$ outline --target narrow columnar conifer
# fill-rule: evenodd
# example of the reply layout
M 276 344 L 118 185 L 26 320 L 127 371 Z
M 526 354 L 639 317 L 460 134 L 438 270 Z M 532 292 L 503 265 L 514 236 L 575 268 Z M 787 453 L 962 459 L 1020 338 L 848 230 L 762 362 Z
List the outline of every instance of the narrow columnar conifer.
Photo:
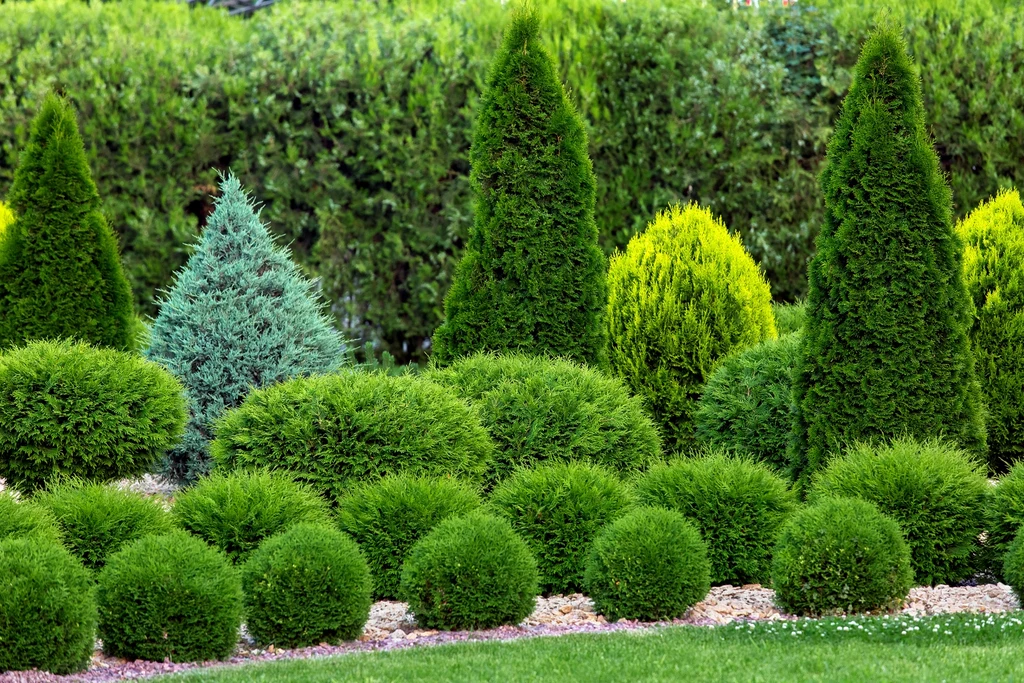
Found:
M 795 413 L 792 455 L 796 472 L 803 479 L 821 466 L 827 457 L 850 443 L 908 436 L 921 440 L 942 437 L 981 455 L 986 444 L 981 395 L 967 334 L 974 311 L 961 274 L 961 243 L 953 231 L 950 193 L 925 127 L 920 81 L 898 27 L 881 26 L 866 42 L 827 153 L 827 165 L 820 179 L 827 209 L 810 269 L 807 318 L 795 375 Z
M 251 389 L 270 385 L 292 377 L 331 372 L 348 357 L 345 343 L 324 315 L 311 282 L 304 278 L 286 250 L 276 245 L 235 176 L 228 176 L 221 184 L 221 196 L 193 254 L 160 305 L 160 311 L 152 329 L 148 357 L 163 364 L 183 382 L 190 402 L 190 418 L 182 444 L 170 453 L 165 466 L 166 474 L 179 481 L 192 481 L 209 470 L 212 464 L 208 451 L 214 421 L 226 410 L 238 406 Z
M 605 259 L 598 245 L 594 212 L 596 183 L 587 149 L 587 139 L 583 123 L 558 79 L 555 64 L 540 40 L 538 17 L 523 9 L 514 16 L 495 59 L 479 109 L 471 155 L 471 183 L 476 196 L 475 223 L 446 301 L 446 322 L 435 332 L 433 358 L 441 364 L 481 351 L 512 351 L 560 356 L 602 367 L 606 362 L 603 317 L 606 298 Z
M 98 346 L 127 350 L 133 348 L 137 329 L 132 307 L 132 295 L 121 265 L 116 237 L 100 211 L 100 199 L 89 169 L 73 106 L 57 96 L 48 95 L 32 125 L 28 144 L 21 154 L 7 202 L 15 217 L 0 240 L 0 349 L 38 339 L 73 338 Z

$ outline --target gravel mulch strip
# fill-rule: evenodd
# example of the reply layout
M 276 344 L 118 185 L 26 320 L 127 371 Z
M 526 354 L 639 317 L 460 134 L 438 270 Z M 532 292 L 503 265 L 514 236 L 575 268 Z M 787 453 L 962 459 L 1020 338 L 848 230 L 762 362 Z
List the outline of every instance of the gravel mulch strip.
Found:
M 520 638 L 647 628 L 664 625 L 714 626 L 739 621 L 789 620 L 795 617 L 781 613 L 774 605 L 774 592 L 754 583 L 743 587 L 723 586 L 712 588 L 705 600 L 695 606 L 682 618 L 670 622 L 648 623 L 622 620 L 612 624 L 596 613 L 589 598 L 580 594 L 538 598 L 536 611 L 520 625 L 473 632 L 442 632 L 417 629 L 405 603 L 384 601 L 374 604 L 364 633 L 359 640 L 339 645 L 322 645 L 294 650 L 255 647 L 245 633 L 236 654 L 225 662 L 188 663 L 152 662 L 131 662 L 103 656 L 98 650 L 87 672 L 65 676 L 57 676 L 42 672 L 12 672 L 0 675 L 0 683 L 31 683 L 66 682 L 101 683 L 109 681 L 139 679 L 211 666 L 228 666 L 300 658 L 315 658 L 367 651 L 380 651 L 470 641 L 511 640 Z M 1019 603 L 1009 587 L 1002 584 L 988 584 L 971 587 L 922 587 L 912 589 L 902 612 L 918 615 L 959 612 L 997 613 L 1019 609 Z

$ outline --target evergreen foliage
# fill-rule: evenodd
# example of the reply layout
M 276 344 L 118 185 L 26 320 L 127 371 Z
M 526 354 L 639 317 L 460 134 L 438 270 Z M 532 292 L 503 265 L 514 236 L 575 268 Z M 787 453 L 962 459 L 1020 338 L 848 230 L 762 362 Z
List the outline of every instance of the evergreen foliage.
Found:
M 633 237 L 625 252 L 613 257 L 610 264 L 608 313 L 610 362 L 613 372 L 624 380 L 633 393 L 643 398 L 660 425 L 666 446 L 684 449 L 694 445 L 694 414 L 700 391 L 720 361 L 733 352 L 777 336 L 768 283 L 736 235 L 731 235 L 723 223 L 706 208 L 691 204 L 684 207 L 674 206 L 657 215 L 646 231 Z
M 998 556 L 1004 555 L 1024 524 L 1024 462 L 1013 466 L 1008 473 L 1000 478 L 989 499 L 986 528 L 988 536 L 986 544 Z
M 495 442 L 496 452 L 487 475 L 487 486 L 491 487 L 519 468 L 554 461 L 581 461 L 595 463 L 626 474 L 640 471 L 661 455 L 661 443 L 657 427 L 638 398 L 631 396 L 622 382 L 599 371 L 570 361 L 517 354 L 501 356 L 481 353 L 457 361 L 447 368 L 427 372 L 426 379 L 449 387 L 473 405 Z
M 801 330 L 806 320 L 806 302 L 792 303 L 781 303 L 773 302 L 772 306 L 778 332 L 780 337 Z
M 348 354 L 344 342 L 324 314 L 313 283 L 305 279 L 285 248 L 277 246 L 236 177 L 229 175 L 221 182 L 221 193 L 196 249 L 162 302 L 152 329 L 148 357 L 161 363 L 183 382 L 190 401 L 190 417 L 183 442 L 168 455 L 165 471 L 178 481 L 189 482 L 208 472 L 212 464 L 207 450 L 215 421 L 226 410 L 238 406 L 251 389 L 268 386 L 293 377 L 335 371 Z
M 586 560 L 591 544 L 601 528 L 623 514 L 633 501 L 630 493 L 612 472 L 595 465 L 583 463 L 551 463 L 532 469 L 523 468 L 504 481 L 490 494 L 489 505 L 500 515 L 506 518 L 518 534 L 527 542 L 538 564 L 540 591 L 545 594 L 569 594 L 581 592 Z
M 1002 571 L 1006 582 L 1010 585 L 1019 601 L 1024 602 L 1024 533 L 1018 533 L 1008 548 L 1003 559 Z
M 839 120 L 829 144 L 827 165 L 820 178 L 827 210 L 810 267 L 807 315 L 794 383 L 795 418 L 791 457 L 802 480 L 823 465 L 828 455 L 856 442 L 905 436 L 920 439 L 944 437 L 973 452 L 983 454 L 986 440 L 981 395 L 967 334 L 974 310 L 963 281 L 961 243 L 952 229 L 950 193 L 925 127 L 920 81 L 898 27 L 882 26 L 865 43 Z
M 5 202 L 0 201 L 0 239 L 2 239 L 7 227 L 14 222 L 15 217 L 12 211 L 10 210 Z
M 701 394 L 695 415 L 696 439 L 703 445 L 741 455 L 749 455 L 769 465 L 778 473 L 789 475 L 791 470 L 788 458 L 788 446 L 792 429 L 792 374 L 799 350 L 800 333 L 791 333 L 774 340 L 769 340 L 727 358 L 711 375 Z
M 67 101 L 48 94 L 32 126 L 28 143 L 22 154 L 6 201 L 16 217 L 0 241 L 0 348 L 23 344 L 31 340 L 64 338 L 79 339 L 92 345 L 128 351 L 134 348 L 134 318 L 131 288 L 122 270 L 116 237 L 100 211 L 100 199 L 89 169 L 74 110 Z
M 337 517 L 340 528 L 354 538 L 367 559 L 373 579 L 373 594 L 377 600 L 397 600 L 400 586 L 402 566 L 414 544 L 447 518 L 468 513 L 480 507 L 480 498 L 472 486 L 451 478 L 420 476 L 407 473 L 399 473 L 358 485 L 340 500 Z
M 24 539 L 28 538 L 48 541 L 59 546 L 63 541 L 61 533 L 53 516 L 44 508 L 32 502 L 21 501 L 9 491 L 0 491 L 0 541 L 11 539 Z
M 170 516 L 158 500 L 113 485 L 73 480 L 54 485 L 33 497 L 33 501 L 52 514 L 61 530 L 65 545 L 79 558 L 88 569 L 96 571 L 102 568 L 107 557 L 121 548 L 125 543 L 147 535 L 168 533 L 174 528 Z
M 783 527 L 773 554 L 772 583 L 779 606 L 788 613 L 809 616 L 877 611 L 895 608 L 905 599 L 913 583 L 913 571 L 910 564 L 910 551 L 896 522 L 880 513 L 871 502 L 854 498 L 825 498 L 817 503 L 797 511 Z
M 0 541 L 0 664 L 0 672 L 38 669 L 55 674 L 66 674 L 85 670 L 89 664 L 95 644 L 97 609 L 92 577 L 76 558 L 61 546 L 46 539 L 26 538 Z M 12 680 L 22 680 L 15 674 Z
M 1024 205 L 1017 190 L 1007 190 L 979 206 L 957 225 L 957 233 L 964 243 L 964 282 L 977 310 L 970 332 L 977 373 L 987 404 L 986 420 L 990 468 L 998 472 L 1004 471 L 1017 460 L 1024 458 Z
M 597 611 L 613 622 L 621 618 L 654 621 L 682 617 L 689 608 L 704 598 L 708 594 L 710 565 L 707 556 L 707 548 L 696 528 L 678 512 L 654 507 L 636 509 L 605 527 L 595 539 L 587 561 L 584 583 Z
M 474 224 L 445 302 L 446 320 L 434 334 L 434 361 L 444 364 L 479 351 L 522 351 L 530 354 L 559 356 L 599 366 L 606 364 L 606 334 L 603 319 L 606 302 L 605 258 L 600 248 L 594 216 L 596 186 L 584 125 L 559 81 L 556 65 L 541 43 L 539 17 L 527 9 L 515 13 L 494 60 L 478 110 L 470 161 L 470 182 L 476 197 Z
M 295 648 L 355 639 L 360 635 L 368 619 L 372 602 L 370 572 L 357 544 L 349 537 L 336 529 L 303 523 L 295 526 L 263 543 L 241 567 L 241 578 L 245 599 L 246 627 L 258 644 Z
M 8 485 L 26 492 L 42 488 L 54 477 L 66 476 L 103 481 L 138 476 L 148 471 L 178 441 L 187 416 L 180 384 L 166 369 L 135 354 L 88 346 L 80 341 L 36 341 L 0 354 L 0 473 Z

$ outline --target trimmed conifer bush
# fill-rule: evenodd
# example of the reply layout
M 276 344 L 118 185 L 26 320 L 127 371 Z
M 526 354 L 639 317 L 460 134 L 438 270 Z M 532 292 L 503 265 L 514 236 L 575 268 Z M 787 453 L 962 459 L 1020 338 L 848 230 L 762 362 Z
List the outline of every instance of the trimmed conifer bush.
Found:
M 35 537 L 0 541 L 0 661 L 0 672 L 38 669 L 56 674 L 67 674 L 84 670 L 90 662 L 94 647 L 97 616 L 96 600 L 91 574 L 66 549 L 48 539 Z
M 146 472 L 178 441 L 186 418 L 185 403 L 179 383 L 167 370 L 134 354 L 90 347 L 82 342 L 66 341 L 38 341 L 0 354 L 0 474 L 10 486 L 26 492 L 40 488 L 57 475 L 102 481 L 137 476 Z
M 632 496 L 614 474 L 598 466 L 582 463 L 552 463 L 532 469 L 521 469 L 492 491 L 489 501 L 494 510 L 509 521 L 516 532 L 527 542 L 538 564 L 540 591 L 545 594 L 575 594 L 582 590 L 586 559 L 593 541 L 600 529 L 623 514 L 632 502 Z
M 1024 462 L 1013 466 L 1007 474 L 1000 477 L 989 498 L 986 525 L 987 537 L 986 546 L 992 549 L 998 558 L 1004 555 L 1024 524 Z
M 186 662 L 224 659 L 231 655 L 237 642 L 242 618 L 243 597 L 239 576 L 224 554 L 201 540 L 179 530 L 166 535 L 147 536 L 132 542 L 110 557 L 98 576 L 99 633 L 105 654 L 130 660 Z
M 481 502 L 474 488 L 455 479 L 398 473 L 379 480 L 359 484 L 340 500 L 337 516 L 340 529 L 354 538 L 367 559 L 373 579 L 373 596 L 379 600 L 397 600 L 403 563 L 414 544 L 447 518 L 468 513 L 480 507 Z
M 6 200 L 16 216 L 0 241 L 0 349 L 39 339 L 78 339 L 92 345 L 128 351 L 134 348 L 132 295 L 121 265 L 116 237 L 100 211 L 100 199 L 89 169 L 74 110 L 66 100 L 48 94 L 31 127 L 28 143 L 22 153 Z
M 421 474 L 458 476 L 479 482 L 488 466 L 495 447 L 473 409 L 446 388 L 414 376 L 393 376 L 349 371 L 336 375 L 299 378 L 252 392 L 238 408 L 228 411 L 218 423 L 211 452 L 220 464 L 229 468 L 265 467 L 290 471 L 298 480 L 308 482 L 336 503 L 352 485 L 402 471 Z
M 806 317 L 806 302 L 792 303 L 779 303 L 773 302 L 772 307 L 778 333 L 780 337 L 794 332 L 798 332 L 803 327 Z
M 211 464 L 208 448 L 215 420 L 227 409 L 238 406 L 251 389 L 270 385 L 293 377 L 332 372 L 346 359 L 346 346 L 325 315 L 313 283 L 305 279 L 285 248 L 278 246 L 259 217 L 253 203 L 232 174 L 223 179 L 214 210 L 194 252 L 162 302 L 152 329 L 148 357 L 161 363 L 183 382 L 190 400 L 190 418 L 182 444 L 169 453 L 164 470 L 176 480 L 188 482 L 209 471 Z
M 652 507 L 636 509 L 607 526 L 595 539 L 588 558 L 584 583 L 597 611 L 612 622 L 621 618 L 651 621 L 681 617 L 688 609 L 706 596 L 710 586 L 710 565 L 705 544 L 696 528 L 678 512 L 661 508 Z
M 0 238 L 2 238 L 6 231 L 6 228 L 13 222 L 15 217 L 13 212 L 8 207 L 6 203 L 0 201 Z
M 56 520 L 68 549 L 80 559 L 87 568 L 94 571 L 102 568 L 107 557 L 121 548 L 125 543 L 148 535 L 169 533 L 173 528 L 171 517 L 158 500 L 111 485 L 74 480 L 60 483 L 33 497 L 33 501 L 51 513 Z
M 631 396 L 622 382 L 593 369 L 569 361 L 517 354 L 502 356 L 478 354 L 457 361 L 447 368 L 433 370 L 424 375 L 427 379 L 452 388 L 475 407 L 496 445 L 495 455 L 487 475 L 487 485 L 492 486 L 520 467 L 529 467 L 543 462 L 577 460 L 595 463 L 622 472 L 637 472 L 661 455 L 661 445 L 657 427 L 638 398 Z
M 859 444 L 841 457 L 836 457 L 812 479 L 809 500 L 814 501 L 828 496 L 861 498 L 875 504 L 879 511 L 898 523 L 911 553 L 911 563 L 917 584 L 927 585 L 955 583 L 972 575 L 974 571 L 971 555 L 977 548 L 977 540 L 985 526 L 985 511 L 989 489 L 982 465 L 962 451 L 941 442 L 919 443 L 910 439 L 898 439 L 883 448 Z
M 38 539 L 48 541 L 59 546 L 63 541 L 61 533 L 53 516 L 44 508 L 32 502 L 19 501 L 10 491 L 0 491 L 0 541 L 11 539 Z
M 710 579 L 713 585 L 725 584 L 768 583 L 771 570 L 771 554 L 781 526 L 796 507 L 796 499 L 784 480 L 760 463 L 712 452 L 699 457 L 682 459 L 653 467 L 636 481 L 634 489 L 638 504 L 661 507 L 678 511 L 697 528 L 706 544 L 711 568 Z
M 400 593 L 421 628 L 445 630 L 487 629 L 507 624 L 515 625 L 531 614 L 535 606 L 538 579 L 536 562 L 525 543 L 504 519 L 477 511 L 445 520 L 413 546 L 403 567 Z
M 1001 567 L 1005 581 L 1010 586 L 1020 602 L 1024 605 L 1024 533 L 1018 532 L 1014 540 L 1007 549 Z
M 820 178 L 827 211 L 817 241 L 817 252 L 809 268 L 809 294 L 800 355 L 794 376 L 795 432 L 791 458 L 803 482 L 833 454 L 857 442 L 906 436 L 919 439 L 947 438 L 979 456 L 986 450 L 981 390 L 977 381 L 968 336 L 974 309 L 963 281 L 961 243 L 952 226 L 950 193 L 925 125 L 919 77 L 898 27 L 882 26 L 867 40 L 855 69 L 853 81 L 828 148 L 827 165 Z
M 525 9 L 514 13 L 492 65 L 478 109 L 470 158 L 470 183 L 476 198 L 474 224 L 445 301 L 445 320 L 433 336 L 433 359 L 442 365 L 479 351 L 515 351 L 564 357 L 599 366 L 606 365 L 606 331 L 602 320 L 606 303 L 605 258 L 599 246 L 594 214 L 596 186 L 584 125 L 562 86 L 553 59 L 541 43 L 538 15 Z
M 643 398 L 659 423 L 667 446 L 686 448 L 694 445 L 694 414 L 701 389 L 721 360 L 731 353 L 777 336 L 768 282 L 742 244 L 709 209 L 690 204 L 684 207 L 674 206 L 657 215 L 644 232 L 634 236 L 624 252 L 612 257 L 609 273 L 609 357 L 613 373 L 622 378 L 633 393 Z
M 241 568 L 247 628 L 258 644 L 293 648 L 352 640 L 360 635 L 368 619 L 372 601 L 370 572 L 357 544 L 345 534 L 334 529 L 308 524 L 298 524 L 266 541 L 249 558 Z
M 297 524 L 304 523 L 332 526 L 333 522 L 327 504 L 313 488 L 296 482 L 288 473 L 262 470 L 251 471 L 244 470 L 231 472 L 215 472 L 179 494 L 172 509 L 172 515 L 177 525 L 221 550 L 234 562 L 241 562 L 266 539 Z
M 749 455 L 769 465 L 778 473 L 789 475 L 791 470 L 787 453 L 792 431 L 791 392 L 792 374 L 799 350 L 799 333 L 791 333 L 774 340 L 769 340 L 727 358 L 711 375 L 700 396 L 695 416 L 696 440 L 703 445 L 741 455 Z
M 823 498 L 818 503 L 799 510 L 784 524 L 773 554 L 772 581 L 778 605 L 788 613 L 808 616 L 888 610 L 899 606 L 908 593 L 913 581 L 909 549 L 896 522 L 880 513 L 874 504 L 857 498 Z
M 956 231 L 964 243 L 964 281 L 976 310 L 971 329 L 971 340 L 976 362 L 976 371 L 987 402 L 986 420 L 988 443 L 988 459 L 991 470 L 1002 472 L 1024 456 L 1024 208 L 1017 190 L 1009 190 L 982 204 L 957 225 Z

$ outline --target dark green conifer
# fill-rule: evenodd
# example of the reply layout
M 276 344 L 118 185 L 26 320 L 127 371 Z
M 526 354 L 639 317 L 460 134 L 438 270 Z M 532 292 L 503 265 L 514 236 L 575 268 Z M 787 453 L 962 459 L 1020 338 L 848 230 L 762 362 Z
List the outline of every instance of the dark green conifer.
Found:
M 589 156 L 583 123 L 559 81 L 554 62 L 541 43 L 537 16 L 523 9 L 514 15 L 494 62 L 480 106 L 471 153 L 471 183 L 476 195 L 475 223 L 446 300 L 446 322 L 435 332 L 433 358 L 443 364 L 478 351 L 517 351 L 560 356 L 597 365 L 606 364 L 606 334 L 602 319 L 606 303 L 605 258 L 598 246 L 594 210 L 596 183 Z
M 792 456 L 796 473 L 805 480 L 829 455 L 856 441 L 887 440 L 901 435 L 923 440 L 940 436 L 978 454 L 986 450 L 981 395 L 967 335 L 974 311 L 961 274 L 961 242 L 954 233 L 951 217 L 951 195 L 925 127 L 920 81 L 898 27 L 882 26 L 867 40 L 855 70 L 854 79 L 828 148 L 827 165 L 820 179 L 827 211 L 810 268 L 807 319 L 795 375 L 796 414 Z
M 73 338 L 95 345 L 127 351 L 134 346 L 137 328 L 133 314 L 131 291 L 121 265 L 116 238 L 100 211 L 100 199 L 89 168 L 73 108 L 65 100 L 49 94 L 32 125 L 28 145 L 22 153 L 7 200 L 16 217 L 0 242 L 0 348 L 46 338 Z

